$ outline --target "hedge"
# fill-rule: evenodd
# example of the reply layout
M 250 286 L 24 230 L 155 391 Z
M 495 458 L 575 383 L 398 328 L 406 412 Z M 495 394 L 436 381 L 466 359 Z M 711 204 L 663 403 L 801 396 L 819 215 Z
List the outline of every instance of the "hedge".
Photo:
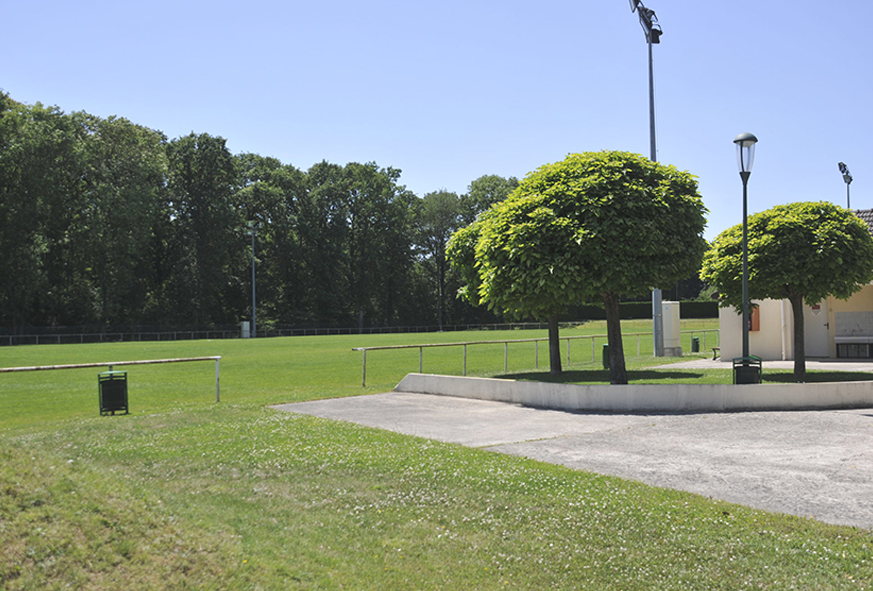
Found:
M 680 305 L 680 318 L 718 318 L 718 303 L 714 301 L 682 301 Z M 597 305 L 586 304 L 571 307 L 566 313 L 561 315 L 561 320 L 571 321 L 576 320 L 602 320 L 606 318 L 604 309 Z M 652 302 L 621 302 L 620 307 L 621 319 L 652 319 Z

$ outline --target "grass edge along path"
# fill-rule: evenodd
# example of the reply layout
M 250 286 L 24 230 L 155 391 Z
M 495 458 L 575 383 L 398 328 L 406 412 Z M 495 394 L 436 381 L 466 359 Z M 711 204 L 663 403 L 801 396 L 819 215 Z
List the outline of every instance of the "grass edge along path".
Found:
M 531 460 L 244 404 L 187 409 L 144 416 L 90 419 L 51 431 L 34 431 L 6 438 L 2 445 L 0 547 L 18 549 L 4 556 L 4 589 L 62 588 L 107 589 L 121 576 L 129 588 L 182 589 L 549 589 L 855 589 L 873 586 L 873 532 L 755 510 L 698 496 L 544 464 Z M 143 566 L 151 560 L 164 567 L 158 577 Z
M 11 553 L 3 556 L 2 589 L 64 588 L 111 589 L 120 578 L 128 588 L 183 589 L 439 589 L 443 588 L 714 589 L 848 589 L 873 587 L 873 532 L 753 510 L 695 496 L 512 457 L 309 417 L 284 416 L 264 408 L 263 404 L 379 391 L 360 388 L 358 358 L 350 349 L 361 337 L 328 337 L 323 340 L 288 339 L 137 345 L 19 347 L 0 351 L 3 366 L 103 359 L 222 354 L 222 404 L 215 405 L 210 374 L 167 367 L 133 375 L 130 417 L 96 417 L 96 381 L 92 373 L 0 383 L 0 459 L 0 545 Z M 386 383 L 408 370 L 408 359 L 398 359 L 385 365 Z M 4 413 L 15 408 L 26 412 L 18 419 Z M 151 572 L 141 566 L 153 561 L 160 565 Z M 493 355 L 502 362 L 502 346 Z

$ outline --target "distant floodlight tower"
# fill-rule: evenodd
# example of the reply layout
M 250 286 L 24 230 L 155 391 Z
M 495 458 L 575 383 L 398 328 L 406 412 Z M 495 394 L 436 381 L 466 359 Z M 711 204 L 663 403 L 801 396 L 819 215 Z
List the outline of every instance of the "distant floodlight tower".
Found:
M 640 23 L 644 31 L 648 47 L 649 94 L 650 120 L 650 159 L 657 162 L 655 123 L 654 98 L 653 65 L 653 55 L 652 48 L 653 44 L 659 44 L 662 31 L 654 11 L 644 6 L 640 0 L 629 0 L 632 12 L 637 11 L 639 16 Z
M 649 95 L 650 151 L 650 158 L 653 162 L 657 161 L 654 100 L 653 57 L 652 46 L 659 43 L 662 31 L 654 11 L 644 6 L 640 0 L 629 0 L 631 10 L 638 13 L 640 22 L 645 34 L 648 48 Z M 660 288 L 655 288 L 652 292 L 653 340 L 654 357 L 664 357 L 663 319 L 662 314 L 662 293 Z
M 839 161 L 838 166 L 840 171 L 846 184 L 847 190 L 847 208 L 851 210 L 850 201 L 850 185 L 853 180 L 853 178 L 848 169 L 845 163 Z
M 247 234 L 251 236 L 252 268 L 252 330 L 251 334 L 252 338 L 256 338 L 256 309 L 255 258 L 255 239 L 260 228 L 260 224 L 249 220 Z

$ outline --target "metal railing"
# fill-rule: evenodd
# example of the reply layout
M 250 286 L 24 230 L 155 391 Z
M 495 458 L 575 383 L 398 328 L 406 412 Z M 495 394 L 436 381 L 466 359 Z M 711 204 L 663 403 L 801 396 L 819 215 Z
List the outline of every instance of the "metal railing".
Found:
M 535 343 L 534 366 L 538 370 L 538 346 L 539 342 L 549 341 L 548 337 L 528 339 L 508 339 L 489 341 L 473 341 L 454 343 L 443 343 L 363 347 L 353 348 L 352 351 L 359 351 L 363 352 L 362 386 L 366 388 L 367 352 L 376 350 L 419 349 L 419 373 L 423 373 L 423 350 L 427 348 L 448 347 L 463 347 L 463 366 L 462 375 L 467 376 L 467 347 L 475 345 L 487 345 L 504 344 L 504 373 L 508 372 L 508 347 L 510 343 L 524 343 L 531 342 Z M 570 340 L 591 339 L 592 355 L 592 362 L 596 362 L 596 339 L 606 339 L 607 335 L 593 335 L 565 336 L 559 337 L 559 341 L 566 341 L 566 350 L 567 364 L 570 365 Z M 716 333 L 716 343 L 719 343 L 719 329 L 698 329 L 694 330 L 680 331 L 680 334 L 690 334 L 692 340 L 695 334 L 703 334 L 703 349 L 706 350 L 706 334 L 712 332 Z M 653 333 L 630 333 L 621 336 L 622 338 L 635 336 L 637 340 L 637 357 L 641 352 L 641 337 L 651 337 Z
M 210 330 L 194 331 L 184 330 L 156 332 L 143 331 L 90 333 L 86 332 L 74 333 L 55 333 L 4 335 L 0 335 L 0 345 L 10 346 L 23 345 L 68 344 L 101 343 L 110 343 L 138 341 L 167 341 L 213 339 L 239 338 L 240 334 L 239 328 L 234 330 Z
M 67 369 L 75 369 L 99 367 L 107 367 L 111 372 L 114 366 L 157 364 L 202 361 L 215 361 L 215 368 L 216 402 L 220 402 L 220 362 L 221 356 L 209 356 L 205 357 L 176 358 L 168 359 L 146 360 L 105 362 L 74 364 L 14 367 L 0 368 L 0 373 L 58 370 Z
M 28 328 L 20 332 L 0 327 L 0 346 L 55 344 L 67 344 L 170 341 L 212 339 L 242 339 L 240 327 L 231 325 L 220 325 L 206 329 L 188 329 L 161 330 L 153 326 L 130 327 L 113 327 L 103 330 L 88 327 Z M 275 337 L 309 336 L 393 334 L 473 331 L 540 330 L 549 328 L 547 323 L 531 322 L 514 323 L 463 324 L 443 325 L 414 325 L 363 327 L 258 327 L 258 338 Z M 561 326 L 573 326 L 587 322 L 583 320 L 562 322 Z
M 0 346 L 55 344 L 74 344 L 116 342 L 165 341 L 212 339 L 232 339 L 241 338 L 241 329 L 237 327 L 218 327 L 206 330 L 158 330 L 150 329 L 110 330 L 104 331 L 33 329 L 29 332 L 18 334 L 4 334 L 4 330 L 0 328 Z M 433 325 L 412 326 L 352 327 L 322 327 L 302 328 L 258 327 L 258 338 L 301 336 L 359 335 L 410 333 L 449 332 L 475 330 L 511 330 L 515 329 L 532 330 L 547 328 L 547 323 L 494 323 L 492 324 L 465 324 L 437 326 Z

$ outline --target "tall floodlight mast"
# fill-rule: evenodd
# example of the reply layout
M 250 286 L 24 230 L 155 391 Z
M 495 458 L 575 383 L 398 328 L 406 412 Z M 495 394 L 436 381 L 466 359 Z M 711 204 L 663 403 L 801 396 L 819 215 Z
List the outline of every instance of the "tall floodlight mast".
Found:
M 640 22 L 645 34 L 648 48 L 649 92 L 650 130 L 650 158 L 653 162 L 657 162 L 654 99 L 653 62 L 652 46 L 659 43 L 662 31 L 654 11 L 644 6 L 641 0 L 629 0 L 631 10 L 638 13 Z M 662 357 L 664 352 L 662 305 L 662 294 L 660 288 L 655 288 L 652 293 L 653 339 L 653 348 L 655 357 Z

